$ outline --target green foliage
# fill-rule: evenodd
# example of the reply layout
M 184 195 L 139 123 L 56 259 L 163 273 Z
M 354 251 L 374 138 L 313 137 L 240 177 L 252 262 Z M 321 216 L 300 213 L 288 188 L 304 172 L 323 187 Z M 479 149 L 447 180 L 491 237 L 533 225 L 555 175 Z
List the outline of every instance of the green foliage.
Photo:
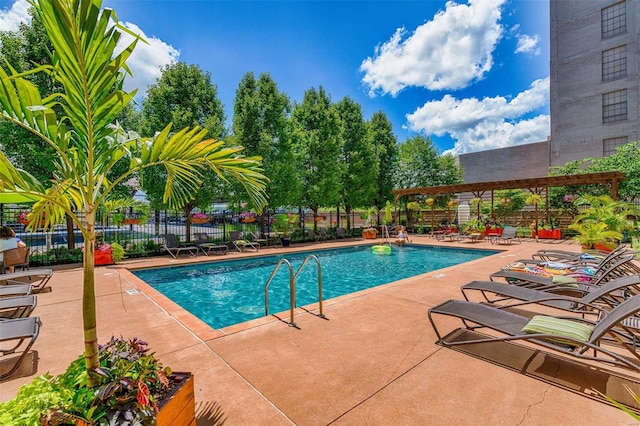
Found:
M 350 229 L 350 213 L 353 208 L 370 204 L 376 192 L 376 186 L 378 171 L 378 164 L 374 145 L 367 136 L 366 126 L 362 115 L 361 106 L 347 96 L 336 105 L 341 125 L 340 137 L 342 150 L 341 155 L 341 161 L 344 165 L 340 192 L 341 204 L 346 210 L 348 227 Z
M 124 257 L 125 251 L 123 247 L 123 246 L 116 242 L 112 242 L 114 243 L 111 243 L 112 254 L 112 258 L 114 262 L 118 262 L 119 261 Z
M 628 202 L 632 202 L 640 198 L 640 141 L 638 142 L 632 142 L 618 147 L 615 154 L 600 158 L 586 158 L 581 160 L 571 161 L 560 167 L 552 167 L 550 176 L 558 176 L 585 173 L 590 173 L 616 171 L 625 173 L 626 179 L 619 184 L 619 192 L 620 198 Z M 583 185 L 581 186 L 565 187 L 553 188 L 552 194 L 574 194 L 603 195 L 610 194 L 609 189 L 603 185 Z
M 576 217 L 574 223 L 569 226 L 569 228 L 579 233 L 573 238 L 587 248 L 593 248 L 597 244 L 607 244 L 613 247 L 616 241 L 620 241 L 623 237 L 622 233 L 636 228 L 634 220 L 638 214 L 638 209 L 629 203 L 614 201 L 609 195 L 595 196 L 586 195 L 577 199 L 575 203 L 578 207 L 582 209 L 580 214 Z
M 569 224 L 569 228 L 577 231 L 578 235 L 574 236 L 573 239 L 580 243 L 584 248 L 591 249 L 595 248 L 596 244 L 605 244 L 611 248 L 615 247 L 614 240 L 622 240 L 622 234 L 616 231 L 608 229 L 607 224 L 600 222 L 584 222 Z
M 242 79 L 238 87 L 234 101 L 233 132 L 234 136 L 233 143 L 244 146 L 247 155 L 256 155 L 262 157 L 265 173 L 271 179 L 267 186 L 267 192 L 269 196 L 269 202 L 273 207 L 291 205 L 295 199 L 299 199 L 299 181 L 294 160 L 288 115 L 291 109 L 291 104 L 286 94 L 280 92 L 269 74 L 262 73 L 256 81 L 252 72 L 248 72 Z M 244 201 L 235 199 L 240 195 L 230 194 L 230 201 Z
M 274 229 L 278 232 L 282 232 L 284 237 L 291 237 L 291 232 L 297 228 L 299 223 L 299 215 L 290 213 L 276 214 L 274 218 L 273 225 Z
M 367 124 L 367 136 L 374 148 L 377 165 L 377 169 L 376 192 L 372 201 L 372 204 L 379 209 L 383 208 L 388 200 L 393 202 L 394 176 L 398 161 L 398 150 L 396 137 L 393 131 L 392 125 L 384 112 L 379 111 L 374 113 L 371 119 Z
M 52 407 L 57 407 L 62 405 L 73 398 L 74 394 L 72 389 L 65 388 L 60 386 L 58 381 L 48 374 L 45 374 L 35 378 L 34 380 L 20 387 L 15 398 L 6 402 L 0 404 L 0 424 L 7 426 L 32 426 L 40 425 L 40 418 Z
M 525 204 L 525 193 L 520 190 L 502 190 L 494 192 L 494 216 L 498 222 L 503 222 L 504 218 L 515 212 L 522 210 Z
M 586 195 L 579 198 L 574 202 L 579 208 L 582 207 L 582 211 L 575 219 L 575 223 L 594 222 L 601 222 L 606 224 L 608 229 L 622 233 L 633 230 L 636 226 L 635 220 L 640 213 L 635 205 L 629 203 L 618 201 L 614 201 L 609 195 L 595 196 Z
M 301 200 L 291 200 L 292 203 L 311 208 L 316 216 L 319 207 L 337 205 L 340 200 L 340 192 L 342 185 L 341 178 L 344 172 L 344 164 L 338 160 L 341 149 L 341 140 L 339 136 L 340 126 L 340 120 L 336 109 L 332 104 L 329 96 L 321 86 L 318 90 L 312 88 L 306 91 L 302 103 L 295 106 L 292 113 L 293 139 L 297 158 L 296 162 L 301 184 Z

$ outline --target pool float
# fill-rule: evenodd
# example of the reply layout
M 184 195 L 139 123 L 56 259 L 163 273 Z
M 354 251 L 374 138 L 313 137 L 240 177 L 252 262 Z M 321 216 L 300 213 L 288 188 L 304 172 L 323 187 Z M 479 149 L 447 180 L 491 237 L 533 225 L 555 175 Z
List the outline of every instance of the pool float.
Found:
M 391 254 L 391 247 L 388 245 L 375 245 L 373 246 L 372 247 L 372 252 L 378 254 Z

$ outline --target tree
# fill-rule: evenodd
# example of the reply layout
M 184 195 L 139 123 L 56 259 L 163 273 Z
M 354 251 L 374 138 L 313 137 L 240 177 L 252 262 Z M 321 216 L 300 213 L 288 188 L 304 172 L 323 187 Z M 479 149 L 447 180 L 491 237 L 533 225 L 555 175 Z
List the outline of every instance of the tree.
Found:
M 144 168 L 163 165 L 168 172 L 163 200 L 170 206 L 181 207 L 202 182 L 202 168 L 208 167 L 218 171 L 229 168 L 235 178 L 243 181 L 255 205 L 264 205 L 264 177 L 260 172 L 258 159 L 238 157 L 238 150 L 224 149 L 221 142 L 203 139 L 207 131 L 197 127 L 192 129 L 186 128 L 171 135 L 171 123 L 150 139 L 127 133 L 112 123 L 135 95 L 122 90 L 123 73 L 128 71 L 126 63 L 138 40 L 128 45 L 116 47 L 124 29 L 111 9 L 101 10 L 101 0 L 34 0 L 34 6 L 43 24 L 54 51 L 52 64 L 37 67 L 36 71 L 53 77 L 64 90 L 44 100 L 35 85 L 16 72 L 0 71 L 0 105 L 3 118 L 28 129 L 56 151 L 55 180 L 48 189 L 30 174 L 14 166 L 0 150 L 0 191 L 26 194 L 38 197 L 29 220 L 31 228 L 43 221 L 48 229 L 65 214 L 69 215 L 84 237 L 82 307 L 84 331 L 84 353 L 86 368 L 90 373 L 98 367 L 98 340 L 96 324 L 94 257 L 96 238 L 96 211 L 107 199 L 116 184 L 126 180 Z M 129 157 L 130 170 L 113 180 L 108 179 L 110 170 L 119 159 Z M 62 116 L 58 118 L 52 108 L 56 104 L 61 107 Z M 95 376 L 88 374 L 89 387 L 96 385 Z
M 617 171 L 625 173 L 626 179 L 619 184 L 619 194 L 620 198 L 629 202 L 637 201 L 640 197 L 640 141 L 628 143 L 617 148 L 615 154 L 600 158 L 589 158 L 568 162 L 563 166 L 551 168 L 550 176 L 573 175 L 571 174 Z M 577 194 L 604 195 L 610 194 L 610 190 L 606 186 L 600 185 L 585 185 L 570 187 L 559 187 L 551 188 L 550 195 L 553 207 L 561 206 L 563 196 L 567 194 Z
M 448 155 L 440 157 L 438 151 L 431 139 L 418 135 L 405 141 L 399 148 L 399 161 L 396 173 L 396 183 L 399 188 L 426 187 L 453 184 L 462 182 L 462 171 L 459 165 L 456 164 L 454 158 Z M 444 203 L 444 199 L 440 202 Z
M 49 53 L 52 49 L 41 19 L 32 7 L 29 11 L 32 18 L 30 23 L 21 23 L 17 32 L 0 32 L 0 52 L 4 60 L 1 65 L 6 72 L 11 72 L 9 65 L 18 72 L 26 72 L 32 70 L 36 64 L 51 64 L 51 59 Z M 54 150 L 27 130 L 8 121 L 0 121 L 0 133 L 2 137 L 0 144 L 2 150 L 15 163 L 35 176 L 46 185 L 52 177 L 53 170 Z M 42 96 L 47 96 L 61 89 L 53 78 L 43 73 L 25 75 L 26 79 L 35 84 Z
M 211 81 L 210 73 L 204 72 L 196 65 L 188 65 L 183 62 L 177 62 L 166 66 L 162 71 L 162 75 L 148 90 L 146 98 L 143 102 L 141 127 L 143 136 L 151 136 L 160 131 L 167 122 L 173 122 L 177 128 L 198 126 L 206 128 L 210 137 L 219 138 L 225 134 L 224 122 L 225 116 L 222 104 L 217 95 L 217 88 Z M 190 239 L 190 230 L 192 211 L 197 207 L 206 209 L 210 207 L 215 197 L 220 195 L 223 186 L 215 170 L 204 171 L 202 183 L 188 198 L 188 202 L 183 205 L 183 210 L 186 220 L 186 229 L 187 239 Z M 163 201 L 164 187 L 167 177 L 164 167 L 155 167 L 144 172 L 141 184 L 153 206 L 158 209 L 167 207 Z
M 379 211 L 385 207 L 387 201 L 393 201 L 394 176 L 398 160 L 398 153 L 397 140 L 393 132 L 393 127 L 384 112 L 379 111 L 374 113 L 371 119 L 367 124 L 367 135 L 374 148 L 377 162 L 377 167 L 376 192 L 373 197 L 373 204 Z
M 207 129 L 210 136 L 218 139 L 226 135 L 224 107 L 218 97 L 217 88 L 211 81 L 211 73 L 202 71 L 198 65 L 189 65 L 183 62 L 176 62 L 163 67 L 161 75 L 152 86 L 148 88 L 146 97 L 143 101 L 141 132 L 143 136 L 152 136 L 163 128 L 167 122 L 173 122 L 176 128 L 191 127 L 195 125 Z
M 342 141 L 341 161 L 344 166 L 344 173 L 342 177 L 341 198 L 341 203 L 347 215 L 347 228 L 350 229 L 350 213 L 353 207 L 369 207 L 375 194 L 378 170 L 378 164 L 373 144 L 367 136 L 367 132 L 360 105 L 347 97 L 335 105 L 341 122 L 340 136 Z
M 267 188 L 270 205 L 276 207 L 280 206 L 291 205 L 291 201 L 298 198 L 299 186 L 294 160 L 288 123 L 288 118 L 291 108 L 290 102 L 286 94 L 279 92 L 277 86 L 269 74 L 264 73 L 256 80 L 250 71 L 242 79 L 237 90 L 234 105 L 233 128 L 234 142 L 245 147 L 247 154 L 262 156 L 265 173 L 270 179 Z
M 314 87 L 305 92 L 302 103 L 294 107 L 292 116 L 294 131 L 293 138 L 297 160 L 297 166 L 301 184 L 301 191 L 300 204 L 313 210 L 315 217 L 320 206 L 338 205 L 339 201 L 339 193 L 341 186 L 340 178 L 343 173 L 343 166 L 339 161 L 340 150 L 339 125 L 339 118 L 337 113 L 324 89 L 320 87 L 317 91 Z

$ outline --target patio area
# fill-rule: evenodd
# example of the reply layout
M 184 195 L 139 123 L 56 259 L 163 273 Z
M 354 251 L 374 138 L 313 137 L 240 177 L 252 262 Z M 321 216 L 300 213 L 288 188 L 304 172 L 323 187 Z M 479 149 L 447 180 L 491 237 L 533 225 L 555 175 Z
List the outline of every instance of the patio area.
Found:
M 478 350 L 474 356 L 439 346 L 426 314 L 429 307 L 449 298 L 461 299 L 460 286 L 474 279 L 484 279 L 507 263 L 530 256 L 539 249 L 552 247 L 550 243 L 525 241 L 520 244 L 495 246 L 484 240 L 472 244 L 446 241 L 412 235 L 413 243 L 470 248 L 501 249 L 501 253 L 324 302 L 325 320 L 313 315 L 318 305 L 296 309 L 296 329 L 273 316 L 215 331 L 137 279 L 126 269 L 228 259 L 256 253 L 230 253 L 225 256 L 136 259 L 108 267 L 95 267 L 99 340 L 105 343 L 112 335 L 143 338 L 160 359 L 175 371 L 192 371 L 195 377 L 197 425 L 255 425 L 383 425 L 415 424 L 532 425 L 637 424 L 631 417 L 616 408 L 595 399 L 594 387 L 624 399 L 626 392 L 620 384 L 627 383 L 637 390 L 640 375 L 595 364 L 574 363 L 554 353 L 532 353 L 530 349 L 504 344 Z M 53 291 L 38 295 L 38 305 L 33 314 L 41 317 L 43 325 L 34 349 L 39 353 L 38 373 L 60 374 L 83 350 L 81 307 L 82 268 L 57 269 L 49 285 Z M 345 244 L 363 244 L 371 241 L 359 240 L 280 248 L 262 248 L 259 255 Z M 1 402 L 14 397 L 20 385 L 32 380 L 33 376 L 4 381 L 0 387 Z M 553 248 L 580 251 L 576 244 L 554 243 Z M 288 312 L 277 316 L 288 321 Z M 451 330 L 459 324 L 451 322 Z

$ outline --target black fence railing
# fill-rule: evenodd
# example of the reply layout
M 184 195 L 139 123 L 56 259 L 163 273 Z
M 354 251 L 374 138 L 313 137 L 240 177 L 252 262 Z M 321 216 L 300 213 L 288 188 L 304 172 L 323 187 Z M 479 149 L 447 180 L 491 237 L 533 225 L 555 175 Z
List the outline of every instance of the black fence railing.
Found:
M 117 242 L 125 248 L 127 257 L 142 257 L 163 254 L 160 245 L 162 234 L 175 234 L 180 241 L 193 241 L 195 233 L 206 233 L 211 241 L 224 243 L 229 242 L 232 231 L 240 234 L 244 239 L 253 240 L 260 233 L 275 232 L 272 225 L 275 212 L 268 212 L 260 216 L 229 212 L 200 212 L 205 218 L 194 217 L 189 225 L 181 212 L 161 211 L 152 211 L 148 220 L 142 223 L 131 220 L 116 225 L 112 215 L 99 218 L 96 228 L 98 242 Z M 77 262 L 81 261 L 84 240 L 80 230 L 75 227 L 71 233 L 65 223 L 56 224 L 53 230 L 38 230 L 31 232 L 26 230 L 24 218 L 27 209 L 8 206 L 2 206 L 0 224 L 12 227 L 19 238 L 25 242 L 32 250 L 31 261 L 32 265 L 48 265 Z M 347 215 L 335 212 L 323 212 L 316 217 L 309 211 L 290 211 L 299 216 L 299 223 L 292 235 L 292 242 L 311 241 L 317 238 L 314 229 L 323 229 L 323 234 L 329 238 L 335 237 L 337 227 L 349 228 L 351 234 L 360 236 L 362 228 L 370 224 L 361 217 L 362 211 L 352 211 L 347 219 Z

